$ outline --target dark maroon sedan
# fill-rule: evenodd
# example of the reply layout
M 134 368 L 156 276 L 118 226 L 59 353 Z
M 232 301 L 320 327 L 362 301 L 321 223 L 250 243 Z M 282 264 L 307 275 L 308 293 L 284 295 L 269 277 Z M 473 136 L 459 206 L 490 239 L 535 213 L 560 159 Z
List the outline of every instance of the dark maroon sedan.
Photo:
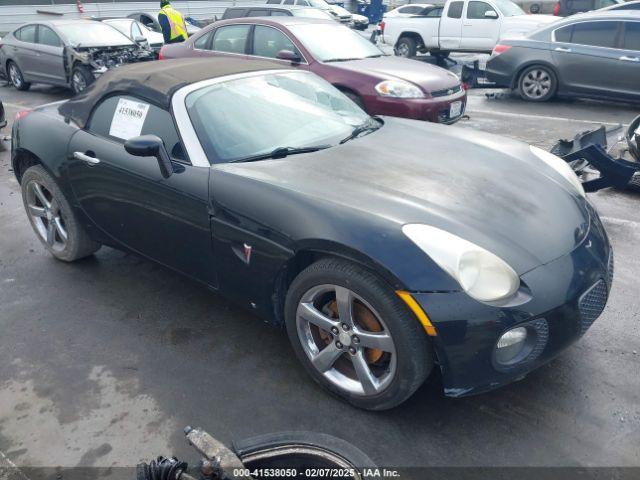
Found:
M 454 123 L 464 114 L 466 94 L 457 76 L 439 67 L 408 59 L 386 56 L 374 45 L 348 28 L 329 20 L 295 17 L 266 17 L 261 18 L 241 18 L 217 22 L 193 35 L 185 43 L 165 45 L 161 51 L 160 58 L 238 56 L 249 59 L 255 57 L 266 58 L 314 72 L 338 88 L 372 115 L 385 115 L 425 120 L 443 123 Z

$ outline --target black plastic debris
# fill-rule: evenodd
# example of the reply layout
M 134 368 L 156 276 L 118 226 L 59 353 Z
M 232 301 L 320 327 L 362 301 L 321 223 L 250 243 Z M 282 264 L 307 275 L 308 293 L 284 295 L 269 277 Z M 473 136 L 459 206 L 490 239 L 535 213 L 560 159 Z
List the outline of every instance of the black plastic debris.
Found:
M 488 80 L 486 76 L 486 72 L 480 68 L 479 60 L 475 60 L 472 64 L 464 64 L 462 67 L 461 76 L 461 80 L 469 89 L 482 88 L 496 88 L 496 83 Z
M 591 192 L 610 187 L 624 189 L 629 187 L 640 188 L 640 157 L 638 148 L 640 136 L 640 116 L 637 116 L 626 131 L 627 148 L 622 150 L 630 152 L 632 161 L 621 157 L 615 157 L 610 154 L 612 148 L 620 142 L 623 126 L 619 125 L 608 130 L 604 126 L 577 134 L 573 140 L 560 139 L 552 148 L 551 152 L 567 161 L 581 181 L 586 192 Z

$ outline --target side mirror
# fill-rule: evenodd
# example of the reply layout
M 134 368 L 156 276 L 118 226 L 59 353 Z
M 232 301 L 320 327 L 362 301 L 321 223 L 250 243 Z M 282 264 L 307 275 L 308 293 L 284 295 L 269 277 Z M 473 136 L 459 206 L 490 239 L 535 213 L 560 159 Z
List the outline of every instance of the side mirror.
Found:
M 281 50 L 276 54 L 276 58 L 282 60 L 290 61 L 292 63 L 300 63 L 301 59 L 299 55 L 296 53 L 290 50 Z
M 134 39 L 135 43 L 139 45 L 144 45 L 148 42 L 147 41 L 146 37 L 142 36 L 136 36 Z
M 486 18 L 493 19 L 497 19 L 498 17 L 498 13 L 493 10 L 489 10 L 484 13 L 484 17 Z
M 126 141 L 124 145 L 125 150 L 130 154 L 134 156 L 149 157 L 156 157 L 161 173 L 164 178 L 169 178 L 173 172 L 173 167 L 168 153 L 162 140 L 155 135 L 144 135 L 132 138 Z

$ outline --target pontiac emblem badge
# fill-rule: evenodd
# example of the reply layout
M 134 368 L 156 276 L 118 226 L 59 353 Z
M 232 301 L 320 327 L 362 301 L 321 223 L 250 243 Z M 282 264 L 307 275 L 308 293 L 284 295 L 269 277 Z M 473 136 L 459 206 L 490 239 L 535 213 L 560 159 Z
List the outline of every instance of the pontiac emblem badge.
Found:
M 246 264 L 249 264 L 250 262 L 252 250 L 252 247 L 244 242 L 243 247 L 244 260 Z

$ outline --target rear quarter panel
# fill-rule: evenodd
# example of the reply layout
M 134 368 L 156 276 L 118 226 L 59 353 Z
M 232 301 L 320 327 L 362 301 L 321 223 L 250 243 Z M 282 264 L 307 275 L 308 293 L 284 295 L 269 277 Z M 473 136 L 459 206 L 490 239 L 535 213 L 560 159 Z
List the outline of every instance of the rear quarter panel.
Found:
M 44 167 L 54 178 L 67 197 L 72 198 L 70 188 L 64 177 L 64 167 L 66 160 L 69 140 L 79 128 L 71 122 L 67 123 L 57 112 L 58 104 L 54 104 L 41 111 L 37 110 L 31 112 L 14 123 L 12 134 L 12 166 L 16 175 L 20 175 L 17 163 L 20 155 L 27 152 L 38 158 Z

